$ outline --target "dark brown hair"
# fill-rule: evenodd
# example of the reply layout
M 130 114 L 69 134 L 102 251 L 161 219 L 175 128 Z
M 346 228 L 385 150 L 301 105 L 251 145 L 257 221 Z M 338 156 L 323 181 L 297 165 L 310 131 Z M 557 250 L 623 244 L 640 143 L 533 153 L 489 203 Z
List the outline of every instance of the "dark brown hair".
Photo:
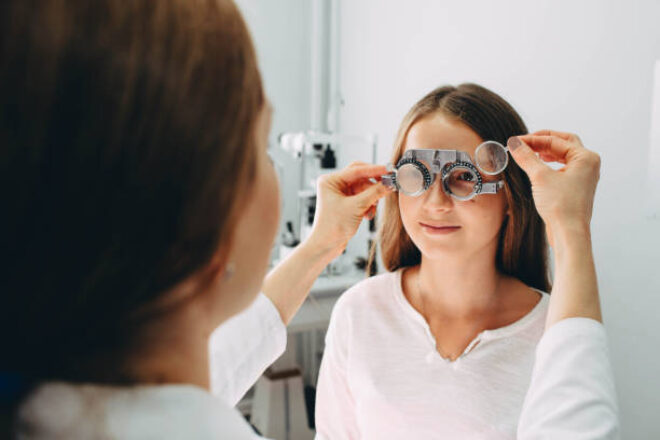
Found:
M 501 228 L 496 259 L 496 267 L 502 273 L 513 276 L 529 286 L 548 292 L 550 288 L 548 265 L 548 249 L 543 222 L 534 205 L 529 177 L 511 158 L 507 167 L 502 174 L 505 183 L 504 192 L 508 205 L 511 209 L 511 215 L 506 217 Z M 484 140 L 494 140 L 506 145 L 509 137 L 527 133 L 527 128 L 519 115 L 502 97 L 483 87 L 475 84 L 462 84 L 457 87 L 449 86 L 440 87 L 430 92 L 415 104 L 405 116 L 399 128 L 390 162 L 397 163 L 403 153 L 408 132 L 415 122 L 428 115 L 438 112 L 460 121 L 469 127 Z M 415 266 L 421 262 L 421 254 L 404 229 L 399 210 L 397 193 L 386 195 L 384 210 L 379 230 L 379 239 L 383 264 L 387 270 L 392 271 L 402 267 Z
M 94 370 L 89 361 L 109 353 L 122 353 L 141 323 L 131 319 L 131 312 L 153 301 L 176 284 L 223 258 L 218 249 L 230 248 L 230 238 L 255 171 L 256 145 L 253 135 L 257 116 L 265 101 L 251 38 L 236 5 L 229 0 L 70 0 L 10 0 L 0 5 L 0 167 L 2 199 L 0 246 L 4 258 L 0 268 L 0 340 L 3 353 L 0 370 L 16 371 L 35 380 L 54 379 L 121 382 L 125 379 L 117 371 L 120 356 Z

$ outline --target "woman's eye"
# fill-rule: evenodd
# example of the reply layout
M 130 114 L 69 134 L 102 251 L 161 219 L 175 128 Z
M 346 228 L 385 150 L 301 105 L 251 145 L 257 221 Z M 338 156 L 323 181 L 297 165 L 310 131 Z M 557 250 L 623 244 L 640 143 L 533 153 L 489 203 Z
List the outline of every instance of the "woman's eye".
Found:
M 471 181 L 473 180 L 473 176 L 469 173 L 466 172 L 459 176 L 459 180 L 467 181 Z

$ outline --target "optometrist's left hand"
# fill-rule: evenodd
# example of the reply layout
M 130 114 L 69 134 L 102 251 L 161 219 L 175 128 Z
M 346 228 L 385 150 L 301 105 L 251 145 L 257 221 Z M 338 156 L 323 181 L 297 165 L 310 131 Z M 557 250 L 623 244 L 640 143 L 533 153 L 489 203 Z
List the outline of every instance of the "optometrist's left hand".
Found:
M 596 189 L 600 174 L 600 155 L 584 147 L 579 137 L 575 134 L 548 130 L 509 139 L 512 156 L 530 178 L 535 205 L 546 226 L 549 241 L 554 251 L 555 262 L 553 288 L 546 320 L 546 329 L 563 319 L 573 317 L 587 317 L 602 322 L 602 318 L 591 238 L 590 226 Z M 566 165 L 556 171 L 547 166 L 544 162 L 558 162 Z
M 542 130 L 535 133 L 511 138 L 509 144 L 513 158 L 528 175 L 531 182 L 534 201 L 538 212 L 545 222 L 550 244 L 554 247 L 553 235 L 566 229 L 588 231 L 591 219 L 596 189 L 600 174 L 600 156 L 584 147 L 579 137 L 575 134 L 548 130 Z M 544 162 L 558 162 L 566 165 L 558 170 L 551 169 Z
M 321 176 L 317 183 L 317 202 L 315 218 L 309 241 L 323 249 L 328 249 L 332 254 L 339 255 L 343 252 L 348 242 L 355 234 L 363 218 L 371 219 L 375 214 L 378 200 L 391 191 L 380 183 L 380 176 L 386 174 L 387 170 L 385 166 L 354 162 L 342 170 Z

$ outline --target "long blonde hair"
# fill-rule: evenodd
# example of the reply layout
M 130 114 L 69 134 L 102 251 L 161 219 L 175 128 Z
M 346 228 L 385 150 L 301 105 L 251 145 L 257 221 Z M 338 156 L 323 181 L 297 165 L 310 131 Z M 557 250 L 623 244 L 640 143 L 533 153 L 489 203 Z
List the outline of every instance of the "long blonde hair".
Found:
M 551 288 L 548 267 L 548 247 L 543 222 L 534 205 L 530 183 L 527 174 L 511 159 L 503 175 L 505 196 L 511 213 L 502 223 L 496 257 L 496 267 L 502 273 L 515 277 L 529 286 L 548 292 Z M 519 115 L 502 97 L 483 87 L 475 84 L 462 84 L 457 87 L 445 86 L 437 88 L 426 95 L 411 108 L 401 122 L 395 141 L 393 153 L 390 162 L 397 163 L 403 153 L 408 132 L 417 121 L 430 114 L 438 112 L 458 120 L 467 125 L 484 140 L 495 140 L 505 145 L 509 137 L 527 133 L 527 128 Z M 421 253 L 404 229 L 400 213 L 397 194 L 393 193 L 386 196 L 378 233 L 383 264 L 389 272 L 402 267 L 414 266 L 421 263 Z M 371 251 L 369 266 L 374 264 L 375 244 Z

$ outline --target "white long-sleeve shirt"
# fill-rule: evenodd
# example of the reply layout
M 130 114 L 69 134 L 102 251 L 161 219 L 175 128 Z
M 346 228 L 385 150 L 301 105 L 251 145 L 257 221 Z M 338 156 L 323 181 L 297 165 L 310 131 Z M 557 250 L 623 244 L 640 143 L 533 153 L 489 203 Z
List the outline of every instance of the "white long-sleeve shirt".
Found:
M 263 438 L 256 434 L 234 406 L 270 364 L 283 353 L 286 345 L 286 329 L 276 308 L 268 298 L 260 294 L 248 309 L 224 323 L 212 335 L 209 342 L 212 393 L 196 386 L 176 385 L 113 387 L 90 384 L 85 385 L 56 382 L 43 384 L 28 396 L 19 409 L 17 439 L 60 439 L 72 440 L 97 438 L 130 440 L 201 439 L 255 440 Z
M 211 339 L 212 388 L 215 396 L 197 387 L 181 385 L 118 387 L 48 383 L 36 389 L 20 406 L 18 439 L 61 439 L 104 438 L 139 439 L 224 439 L 241 440 L 258 438 L 241 416 L 232 406 L 249 388 L 259 375 L 285 350 L 286 331 L 275 306 L 261 294 L 248 309 L 219 328 Z M 557 323 L 542 337 L 537 349 L 537 358 L 527 399 L 523 407 L 519 430 L 519 439 L 531 440 L 560 439 L 598 440 L 616 438 L 618 423 L 615 396 L 603 325 L 587 319 L 575 318 Z
M 287 341 L 287 335 L 286 328 L 277 309 L 265 295 L 260 294 L 247 310 L 231 318 L 215 330 L 209 341 L 210 370 L 211 380 L 211 392 L 231 406 L 235 406 L 244 395 L 255 383 L 268 366 L 274 362 L 285 350 Z
M 525 400 L 518 428 L 518 440 L 541 440 L 562 439 L 579 440 L 616 439 L 620 438 L 619 416 L 614 379 L 608 352 L 607 340 L 603 325 L 599 322 L 588 318 L 569 318 L 557 322 L 546 331 L 536 350 L 536 358 L 530 387 Z
M 537 436 L 541 426 L 551 433 L 554 428 L 551 423 L 539 424 L 535 418 L 539 410 L 531 407 L 521 420 L 523 404 L 532 376 L 536 347 L 543 334 L 549 295 L 542 292 L 538 304 L 524 317 L 512 324 L 498 329 L 481 332 L 455 362 L 446 361 L 437 353 L 435 340 L 426 321 L 406 300 L 401 287 L 401 270 L 366 279 L 344 293 L 335 307 L 326 339 L 326 345 L 317 389 L 316 426 L 319 439 L 498 439 L 515 439 L 520 420 L 522 424 L 519 438 L 547 438 Z M 555 360 L 544 353 L 545 357 L 536 377 L 535 388 L 528 401 L 533 406 L 547 408 L 546 396 L 552 397 L 554 391 L 545 384 L 563 380 L 561 369 L 552 365 Z M 551 399 L 556 408 L 571 408 L 571 400 Z M 601 372 L 606 376 L 610 371 L 606 357 Z M 610 413 L 616 426 L 616 407 Z M 604 383 L 612 393 L 607 378 Z M 605 347 L 602 334 L 599 342 Z

